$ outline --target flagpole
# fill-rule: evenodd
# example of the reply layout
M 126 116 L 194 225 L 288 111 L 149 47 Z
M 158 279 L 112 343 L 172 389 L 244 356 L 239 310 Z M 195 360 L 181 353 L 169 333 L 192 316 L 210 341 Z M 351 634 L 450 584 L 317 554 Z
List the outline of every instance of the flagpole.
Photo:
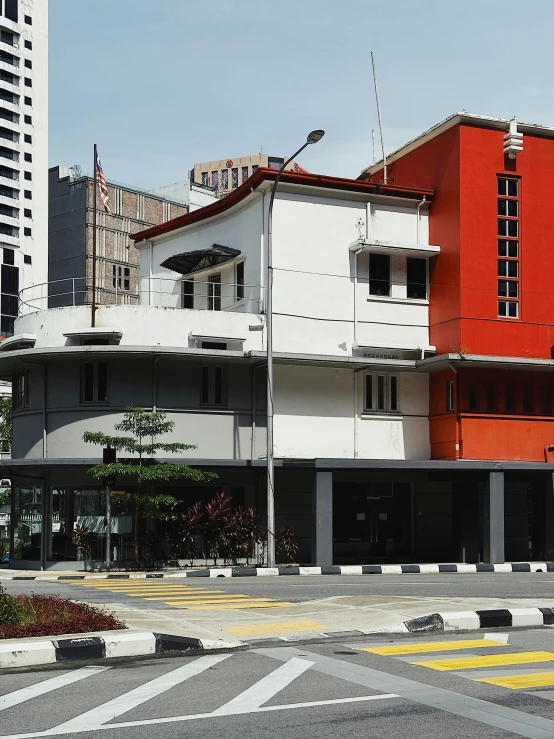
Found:
M 92 252 L 92 290 L 91 313 L 91 327 L 95 328 L 96 298 L 96 242 L 97 220 L 97 145 L 94 143 L 94 163 L 93 168 L 94 175 L 93 196 L 93 229 Z

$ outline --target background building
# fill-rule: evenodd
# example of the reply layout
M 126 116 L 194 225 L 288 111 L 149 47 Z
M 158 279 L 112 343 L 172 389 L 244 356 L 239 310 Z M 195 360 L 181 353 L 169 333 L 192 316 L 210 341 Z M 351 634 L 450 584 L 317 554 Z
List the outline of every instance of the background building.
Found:
M 171 193 L 175 200 L 124 185 L 108 181 L 110 214 L 106 213 L 98 190 L 97 197 L 97 300 L 98 304 L 123 303 L 136 303 L 138 299 L 138 274 L 139 254 L 129 236 L 147 227 L 162 223 L 187 212 L 184 187 L 172 186 Z M 52 306 L 82 304 L 91 300 L 93 213 L 93 177 L 80 175 L 79 171 L 58 166 L 49 169 L 49 263 L 48 267 L 49 293 Z M 31 305 L 45 296 L 37 290 L 26 290 L 21 297 Z M 180 203 L 176 197 L 184 198 Z
M 0 336 L 10 336 L 13 332 L 14 319 L 17 315 L 18 291 L 24 287 L 46 282 L 48 269 L 48 201 L 47 162 L 48 148 L 48 0 L 5 0 L 0 5 L 0 259 Z
M 190 181 L 196 183 L 213 188 L 219 196 L 223 196 L 243 183 L 261 167 L 266 168 L 279 169 L 286 160 L 282 157 L 275 157 L 260 153 L 256 155 L 223 160 L 217 160 L 195 164 L 190 172 Z M 293 161 L 288 165 L 287 170 L 303 173 L 307 172 Z

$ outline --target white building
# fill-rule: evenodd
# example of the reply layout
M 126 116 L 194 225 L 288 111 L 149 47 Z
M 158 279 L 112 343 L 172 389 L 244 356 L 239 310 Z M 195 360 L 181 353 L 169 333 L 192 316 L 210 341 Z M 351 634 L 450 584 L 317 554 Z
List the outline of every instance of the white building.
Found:
M 1 300 L 0 336 L 12 335 L 14 319 L 17 315 L 17 293 L 24 287 L 46 282 L 48 267 L 47 245 L 48 239 L 48 0 L 3 0 L 0 15 L 0 242 L 2 262 L 0 280 Z

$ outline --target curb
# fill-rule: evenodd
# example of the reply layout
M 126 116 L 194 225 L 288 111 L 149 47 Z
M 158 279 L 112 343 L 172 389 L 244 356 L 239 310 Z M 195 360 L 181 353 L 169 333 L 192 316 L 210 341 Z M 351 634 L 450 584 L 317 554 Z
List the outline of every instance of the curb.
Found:
M 83 574 L 51 576 L 46 575 L 24 575 L 0 574 L 0 579 L 21 580 L 46 580 L 123 579 L 144 579 L 206 577 L 260 577 L 306 575 L 391 575 L 414 574 L 468 574 L 491 573 L 535 573 L 554 572 L 554 563 L 538 562 L 483 564 L 418 564 L 396 565 L 356 565 L 317 567 L 308 566 L 265 568 L 229 567 L 167 573 L 151 573 Z
M 500 627 L 505 628 L 554 625 L 554 608 L 544 607 L 531 607 L 527 608 L 503 609 L 489 609 L 477 611 L 465 611 L 445 613 L 436 613 L 406 621 L 398 629 L 399 631 L 416 633 L 421 632 L 471 630 Z
M 169 652 L 208 651 L 227 649 L 238 649 L 243 646 L 242 642 L 210 639 L 201 639 L 149 632 L 106 632 L 98 636 L 67 638 L 62 637 L 49 640 L 33 641 L 11 640 L 4 644 L 0 641 L 0 669 L 35 666 L 75 660 L 84 661 L 123 657 L 145 656 Z

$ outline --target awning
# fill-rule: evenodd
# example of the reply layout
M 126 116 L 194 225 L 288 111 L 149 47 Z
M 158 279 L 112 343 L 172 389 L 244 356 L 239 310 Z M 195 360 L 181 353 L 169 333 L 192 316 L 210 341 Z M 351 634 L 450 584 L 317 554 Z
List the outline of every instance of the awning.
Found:
M 235 249 L 217 244 L 213 244 L 210 248 L 174 255 L 165 260 L 161 265 L 163 267 L 179 273 L 185 275 L 211 268 L 225 263 L 237 257 L 241 254 L 240 250 Z

